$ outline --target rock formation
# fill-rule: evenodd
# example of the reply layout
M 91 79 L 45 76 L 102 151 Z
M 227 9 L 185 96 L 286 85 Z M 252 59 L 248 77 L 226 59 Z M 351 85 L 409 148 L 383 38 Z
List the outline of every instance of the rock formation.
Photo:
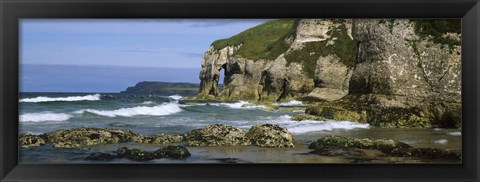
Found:
M 461 127 L 461 67 L 460 20 L 430 19 L 304 19 L 297 20 L 283 19 L 270 21 L 247 30 L 230 38 L 215 41 L 205 53 L 200 74 L 201 83 L 198 98 L 229 100 L 276 101 L 294 99 L 301 99 L 305 101 L 317 101 L 324 108 L 309 111 L 322 111 L 315 115 L 329 119 L 342 118 L 345 112 L 354 117 L 354 121 L 367 122 L 376 126 L 389 127 Z M 217 87 L 221 70 L 225 71 L 224 88 L 220 93 Z

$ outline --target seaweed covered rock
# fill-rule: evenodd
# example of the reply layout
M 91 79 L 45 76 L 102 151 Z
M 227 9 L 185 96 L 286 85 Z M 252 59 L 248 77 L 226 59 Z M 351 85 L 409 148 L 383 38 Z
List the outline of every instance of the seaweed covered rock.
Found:
M 371 149 L 376 149 L 381 151 L 387 154 L 395 156 L 408 156 L 412 147 L 407 144 L 399 142 L 394 140 L 388 139 L 370 139 L 366 138 L 362 139 L 354 138 L 350 138 L 338 136 L 325 136 L 310 144 L 309 147 L 311 149 L 315 149 L 320 148 L 325 146 L 342 147 L 350 148 Z
M 183 137 L 182 135 L 168 134 L 156 134 L 158 135 L 144 136 L 140 136 L 136 137 L 133 139 L 135 142 L 142 143 L 164 144 L 177 143 L 183 141 Z
M 326 156 L 334 156 L 353 157 L 365 157 L 366 155 L 367 154 L 363 151 L 354 148 L 340 147 L 328 146 L 325 146 L 317 148 L 313 151 L 309 152 L 311 154 L 316 154 Z
M 142 161 L 165 158 L 178 159 L 183 159 L 188 157 L 191 155 L 189 151 L 185 147 L 181 146 L 167 146 L 159 149 L 155 151 L 151 152 L 138 149 L 134 149 L 126 147 L 122 147 L 117 149 L 115 158 L 125 158 L 130 160 L 141 161 Z M 91 159 L 89 160 L 98 158 L 103 159 L 103 157 L 107 157 L 107 159 L 110 159 L 111 155 L 107 153 L 95 154 L 95 153 L 90 156 L 86 158 L 88 161 L 89 157 Z
M 326 106 L 322 106 L 316 105 L 318 106 L 313 106 L 306 109 L 305 113 L 311 115 L 317 116 L 328 119 L 339 121 L 354 121 L 364 123 L 366 122 L 366 116 L 361 113 L 356 112 L 344 109 L 339 107 Z
M 359 95 L 349 95 L 339 100 L 329 102 L 329 101 L 318 102 L 318 104 L 308 107 L 305 112 L 307 114 L 333 120 L 345 120 L 363 123 L 367 123 L 373 126 L 388 128 L 430 128 L 434 127 L 445 128 L 457 128 L 461 127 L 461 102 L 453 98 L 438 96 L 438 95 L 433 98 L 414 99 L 403 96 L 390 96 L 375 94 L 363 94 Z
M 138 149 L 135 149 L 124 147 L 120 148 L 118 148 L 116 152 L 118 158 L 126 158 L 130 160 L 141 161 L 151 160 L 155 159 L 159 159 L 163 157 L 163 156 L 158 153 L 154 152 L 150 152 Z
M 155 153 L 165 158 L 182 159 L 191 156 L 190 152 L 185 147 L 181 146 L 165 146 L 167 147 L 162 147 L 162 148 L 154 152 Z
M 292 134 L 286 129 L 274 124 L 262 124 L 260 125 L 259 124 L 252 126 L 252 128 L 247 132 L 246 136 L 251 142 L 254 145 L 262 147 L 280 148 L 287 147 L 294 147 Z
M 25 134 L 21 134 L 19 137 L 19 141 L 20 147 L 24 148 L 40 146 L 45 144 L 46 143 L 44 135 L 35 135 Z
M 332 136 L 323 137 L 314 142 L 309 145 L 309 149 L 314 149 L 313 153 L 328 154 L 336 154 L 331 152 L 331 150 L 324 150 L 334 148 L 361 149 L 372 149 L 380 151 L 390 156 L 403 157 L 415 157 L 433 159 L 440 159 L 461 160 L 461 154 L 458 152 L 444 149 L 426 148 L 414 148 L 407 144 L 393 140 L 389 139 L 373 139 L 365 138 L 361 139 L 355 138 L 350 138 L 339 136 Z
M 135 132 L 128 130 L 117 129 L 105 128 L 75 128 L 71 129 L 66 129 L 58 130 L 51 132 L 45 134 L 48 141 L 54 147 L 73 148 L 93 145 L 113 143 L 126 142 L 138 136 Z
M 213 125 L 208 125 L 198 129 L 193 130 L 184 134 L 184 140 L 188 146 L 224 146 L 245 145 L 249 145 L 250 143 L 245 136 L 245 132 L 241 129 L 226 125 L 222 124 L 211 124 Z

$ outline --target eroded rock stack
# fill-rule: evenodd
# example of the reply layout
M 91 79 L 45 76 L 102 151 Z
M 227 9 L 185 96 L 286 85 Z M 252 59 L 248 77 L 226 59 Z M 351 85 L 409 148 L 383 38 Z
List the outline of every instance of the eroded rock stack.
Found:
M 346 113 L 355 118 L 351 121 L 365 122 L 382 127 L 447 127 L 456 128 L 461 127 L 461 50 L 460 20 L 447 19 L 326 19 L 284 19 L 270 21 L 245 31 L 228 39 L 215 41 L 205 53 L 200 74 L 201 86 L 198 98 L 229 100 L 276 101 L 294 99 L 301 99 L 305 101 L 317 101 L 324 108 L 311 110 L 322 110 L 330 112 L 320 112 L 317 116 L 329 119 L 338 119 L 331 116 L 340 117 Z M 221 70 L 225 70 L 224 89 L 220 92 L 217 87 Z

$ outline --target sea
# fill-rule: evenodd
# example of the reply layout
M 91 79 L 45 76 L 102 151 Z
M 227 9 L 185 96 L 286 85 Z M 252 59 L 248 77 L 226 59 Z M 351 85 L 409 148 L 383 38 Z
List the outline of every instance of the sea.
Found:
M 34 134 L 40 134 L 57 130 L 82 127 L 114 128 L 131 130 L 143 135 L 163 134 L 181 134 L 211 124 L 224 124 L 234 126 L 246 131 L 255 124 L 277 124 L 288 129 L 295 138 L 295 148 L 287 149 L 271 149 L 252 146 L 226 147 L 187 147 L 193 155 L 185 160 L 160 159 L 147 162 L 152 163 L 220 163 L 224 162 L 237 163 L 337 163 L 353 162 L 346 159 L 324 157 L 309 153 L 308 144 L 325 135 L 337 135 L 349 137 L 368 138 L 383 138 L 394 139 L 411 145 L 415 147 L 430 147 L 457 150 L 461 150 L 461 129 L 396 129 L 378 128 L 366 124 L 349 121 L 292 121 L 292 115 L 304 113 L 306 105 L 300 101 L 295 100 L 274 104 L 281 108 L 277 110 L 270 110 L 261 105 L 256 105 L 247 101 L 217 102 L 209 101 L 185 102 L 180 95 L 123 94 L 119 93 L 21 93 L 19 101 L 19 133 Z M 109 144 L 77 149 L 70 149 L 54 148 L 49 145 L 21 149 L 19 159 L 20 163 L 90 163 L 93 161 L 84 161 L 85 157 L 94 152 L 108 152 L 122 146 L 126 146 L 148 150 L 154 150 L 160 148 L 159 144 L 149 144 L 128 143 L 124 144 Z M 389 158 L 376 161 L 380 163 L 443 163 L 452 161 L 434 160 L 401 159 Z M 122 160 L 109 161 L 115 163 L 138 163 L 134 161 Z

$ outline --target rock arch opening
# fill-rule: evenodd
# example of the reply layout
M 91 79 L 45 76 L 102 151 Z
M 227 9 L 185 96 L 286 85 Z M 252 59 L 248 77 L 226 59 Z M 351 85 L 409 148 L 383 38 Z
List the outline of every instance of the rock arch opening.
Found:
M 217 84 L 218 91 L 219 93 L 222 92 L 224 86 L 225 74 L 226 70 L 223 65 L 220 69 L 219 74 L 219 76 Z

